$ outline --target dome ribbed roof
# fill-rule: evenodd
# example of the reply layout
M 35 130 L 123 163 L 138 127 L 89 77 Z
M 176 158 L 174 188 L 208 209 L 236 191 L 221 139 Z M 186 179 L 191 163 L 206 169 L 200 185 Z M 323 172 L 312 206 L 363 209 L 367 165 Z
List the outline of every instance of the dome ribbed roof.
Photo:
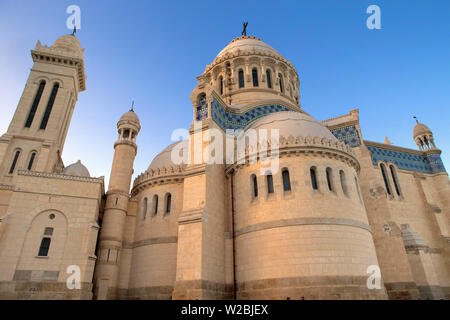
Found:
M 77 161 L 77 162 L 70 165 L 64 168 L 62 173 L 65 175 L 77 176 L 84 177 L 90 177 L 90 174 L 87 168 L 82 164 L 80 160 Z
M 77 38 L 73 35 L 63 35 L 56 40 L 52 47 L 52 48 L 66 51 L 71 52 L 79 53 L 83 51 L 83 50 L 80 43 Z
M 267 53 L 270 53 L 281 56 L 276 50 L 269 45 L 258 38 L 251 36 L 244 36 L 233 39 L 222 51 L 220 51 L 217 57 L 218 58 L 228 53 L 234 53 L 241 49 L 241 51 L 248 50 L 263 51 Z
M 427 134 L 432 134 L 431 130 L 425 125 L 419 122 L 417 122 L 413 130 L 413 138 L 415 138 L 420 135 Z
M 132 110 L 131 110 L 127 112 L 120 118 L 119 122 L 120 121 L 128 121 L 137 122 L 139 125 L 139 119 L 136 113 Z
M 279 129 L 279 136 L 289 137 L 291 135 L 295 137 L 300 136 L 306 137 L 309 136 L 313 138 L 316 137 L 324 137 L 328 139 L 337 140 L 330 130 L 313 118 L 305 113 L 292 111 L 281 111 L 263 117 L 250 124 L 245 130 L 252 129 L 267 129 L 268 131 L 272 129 Z M 266 136 L 270 137 L 269 131 Z

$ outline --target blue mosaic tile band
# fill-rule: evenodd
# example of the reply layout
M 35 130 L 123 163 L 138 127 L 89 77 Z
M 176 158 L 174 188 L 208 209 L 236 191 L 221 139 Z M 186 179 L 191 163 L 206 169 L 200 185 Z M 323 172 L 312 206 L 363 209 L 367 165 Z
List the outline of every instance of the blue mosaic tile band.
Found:
M 372 155 L 372 162 L 375 166 L 379 160 L 387 162 L 392 162 L 396 164 L 399 168 L 405 170 L 421 172 L 426 173 L 431 173 L 444 172 L 446 171 L 442 161 L 439 154 L 423 155 L 425 156 L 410 153 L 377 147 L 371 146 L 367 146 Z
M 361 142 L 357 131 L 356 126 L 352 125 L 354 126 L 349 126 L 337 129 L 331 130 L 333 134 L 337 139 L 346 143 L 352 147 L 357 147 L 361 145 Z
M 285 106 L 279 105 L 265 105 L 256 107 L 243 113 L 238 114 L 229 112 L 226 111 L 217 100 L 213 100 L 211 105 L 212 109 L 211 110 L 212 118 L 215 122 L 222 130 L 231 129 L 237 130 L 245 128 L 249 124 L 259 118 L 267 115 L 271 113 L 283 111 L 293 111 Z
M 441 158 L 439 154 L 432 154 L 427 157 L 427 158 L 431 168 L 431 170 L 433 173 L 440 172 L 446 172 L 446 170 L 443 163 Z

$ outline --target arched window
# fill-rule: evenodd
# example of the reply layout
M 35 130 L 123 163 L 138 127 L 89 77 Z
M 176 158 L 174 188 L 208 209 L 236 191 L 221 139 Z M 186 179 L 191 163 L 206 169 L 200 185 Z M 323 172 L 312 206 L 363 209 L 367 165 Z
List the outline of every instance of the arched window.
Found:
M 57 93 L 59 88 L 59 84 L 57 83 L 55 83 L 52 90 L 47 106 L 45 111 L 44 116 L 41 123 L 40 128 L 41 129 L 45 130 L 53 107 L 54 102 L 56 98 Z
M 393 194 L 391 192 L 390 184 L 389 183 L 387 174 L 385 165 L 382 163 L 381 162 L 380 166 L 382 174 L 382 175 L 385 185 L 386 190 L 389 195 Z
M 258 197 L 258 190 L 257 179 L 256 175 L 253 174 L 251 177 L 251 181 L 253 188 L 253 197 L 256 198 Z
M 11 166 L 9 172 L 9 174 L 12 174 L 13 173 L 17 163 L 18 159 L 20 155 L 20 151 L 18 149 L 15 153 Z
M 141 213 L 142 220 L 145 220 L 146 218 L 147 212 L 148 200 L 146 196 L 143 200 L 142 206 Z
M 153 200 L 153 215 L 156 216 L 158 211 L 158 196 L 156 195 L 154 195 Z
M 25 125 L 25 127 L 30 128 L 36 112 L 42 95 L 46 83 L 43 79 L 40 83 L 36 94 L 31 108 L 28 115 Z
M 50 237 L 43 237 L 41 241 L 40 247 L 39 249 L 38 256 L 42 256 L 44 257 L 48 255 L 49 247 L 50 247 L 51 239 Z
M 268 88 L 270 89 L 272 88 L 271 73 L 270 69 L 268 69 L 266 70 L 267 84 Z
M 267 190 L 268 194 L 274 193 L 273 178 L 272 174 L 268 174 L 266 175 L 267 185 Z
M 340 179 L 342 190 L 344 194 L 344 195 L 348 196 L 348 191 L 346 179 L 344 170 L 340 170 L 339 175 L 340 175 Z
M 36 152 L 32 152 L 30 158 L 27 168 L 27 170 L 31 170 L 36 156 Z
M 259 84 L 258 79 L 258 73 L 256 68 L 253 68 L 252 71 L 252 75 L 253 85 L 254 87 L 258 87 Z
M 318 190 L 318 185 L 316 171 L 316 167 L 311 167 L 310 170 L 311 182 L 313 190 Z
M 222 96 L 224 91 L 223 88 L 224 90 L 223 83 L 223 78 L 221 75 L 219 78 L 219 91 Z
M 197 121 L 201 121 L 207 118 L 208 116 L 208 106 L 206 98 L 206 96 L 203 92 L 203 94 L 199 95 L 196 113 L 196 119 Z
M 356 177 L 356 175 L 354 178 L 356 190 L 357 190 L 358 195 L 360 202 L 362 202 L 362 198 L 361 195 L 358 181 Z
M 239 69 L 238 76 L 239 84 L 239 88 L 244 88 L 244 73 L 242 69 L 240 71 Z
M 282 173 L 283 187 L 284 191 L 289 191 L 291 190 L 290 177 L 288 169 L 283 169 Z
M 54 229 L 49 227 L 46 227 L 44 230 L 43 237 L 41 241 L 40 248 L 39 246 L 38 256 L 42 256 L 43 257 L 48 256 L 49 249 L 51 241 L 51 237 L 53 236 Z
M 165 208 L 166 206 L 165 213 L 168 214 L 169 214 L 171 210 L 171 195 L 172 194 L 168 193 L 166 195 L 166 204 Z
M 326 173 L 327 183 L 329 191 L 333 191 L 332 173 L 332 170 L 329 166 L 326 170 Z
M 398 182 L 397 175 L 395 169 L 393 165 L 390 165 L 390 169 L 392 177 L 396 191 L 397 195 L 399 196 L 401 195 L 400 188 Z
M 283 81 L 283 77 L 280 73 L 279 75 L 279 80 L 280 92 L 283 93 L 284 91 Z

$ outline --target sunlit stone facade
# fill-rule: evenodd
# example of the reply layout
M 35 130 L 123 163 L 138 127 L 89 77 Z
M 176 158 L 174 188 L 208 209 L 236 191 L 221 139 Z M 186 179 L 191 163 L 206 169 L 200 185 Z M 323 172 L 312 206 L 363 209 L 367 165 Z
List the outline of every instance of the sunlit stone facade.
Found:
M 0 139 L 0 299 L 402 299 L 448 299 L 450 295 L 450 188 L 449 179 L 440 157 L 441 153 L 430 129 L 418 121 L 412 132 L 417 150 L 365 140 L 359 122 L 359 110 L 351 110 L 349 114 L 319 122 L 301 108 L 299 75 L 293 65 L 268 44 L 253 36 L 242 36 L 231 41 L 205 69 L 191 95 L 193 115 L 188 137 L 169 146 L 152 160 L 147 170 L 132 180 L 134 158 L 138 157 L 139 133 L 142 125 L 133 109 L 124 114 L 117 124 L 118 138 L 110 143 L 115 151 L 107 192 L 102 178 L 93 178 L 81 161 L 65 167 L 60 157 L 79 91 L 85 91 L 84 51 L 73 34 L 60 37 L 51 48 L 38 43 L 32 53 L 34 65 L 8 131 Z M 79 266 L 81 289 L 69 289 L 67 267 Z M 382 272 L 379 287 L 372 288 L 370 276 L 374 267 Z M 248 144 L 240 145 L 235 136 L 247 135 Z M 262 156 L 265 151 L 270 162 Z

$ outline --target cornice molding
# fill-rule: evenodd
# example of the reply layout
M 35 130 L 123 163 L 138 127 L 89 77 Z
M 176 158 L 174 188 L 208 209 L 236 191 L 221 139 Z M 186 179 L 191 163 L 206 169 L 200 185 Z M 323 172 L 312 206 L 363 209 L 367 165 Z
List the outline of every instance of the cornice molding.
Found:
M 18 170 L 16 174 L 23 176 L 30 176 L 47 178 L 54 179 L 68 180 L 92 183 L 99 183 L 103 185 L 104 183 L 104 179 L 102 178 L 98 178 L 84 177 L 67 175 L 52 173 L 39 172 L 35 171 L 22 170 Z

